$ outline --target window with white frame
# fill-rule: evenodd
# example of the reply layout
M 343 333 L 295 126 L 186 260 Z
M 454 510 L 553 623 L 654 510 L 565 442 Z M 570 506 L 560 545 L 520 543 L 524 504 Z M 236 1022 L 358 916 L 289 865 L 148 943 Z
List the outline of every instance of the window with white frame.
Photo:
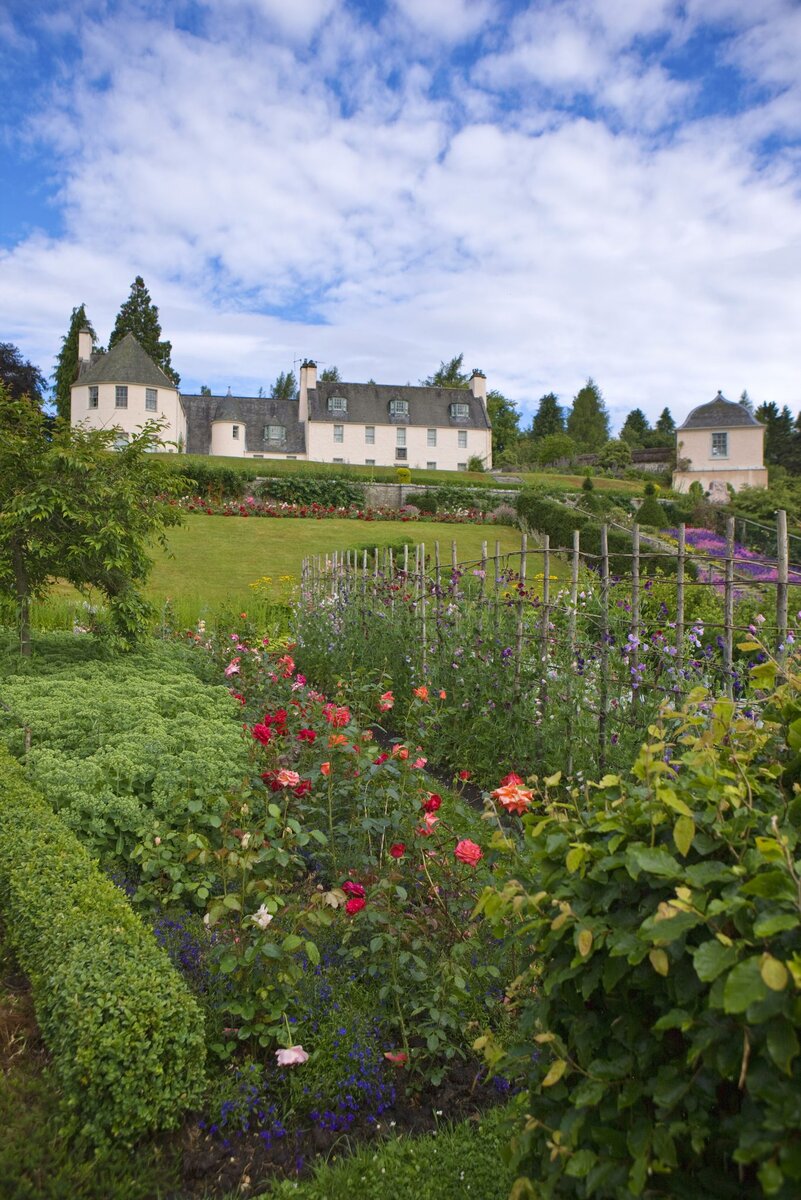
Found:
M 365 427 L 365 443 L 371 445 L 375 444 L 375 426 L 369 425 Z
M 435 447 L 437 444 L 437 432 L 436 428 L 429 428 L 427 431 L 427 446 L 431 447 Z
M 282 425 L 272 424 L 263 426 L 263 440 L 271 442 L 280 442 L 285 441 L 286 435 L 286 427 Z
M 145 405 L 146 411 L 157 412 L 157 389 L 153 388 L 145 388 Z
M 470 413 L 469 404 L 462 402 L 454 402 L 450 404 L 450 415 L 452 419 L 459 420 L 468 419 Z
M 457 435 L 458 441 L 458 448 L 467 448 L 467 430 L 459 430 Z
M 236 423 L 232 427 L 232 436 L 234 440 L 238 440 L 239 438 L 240 427 Z
M 115 408 L 127 409 L 128 405 L 128 389 L 127 385 L 116 385 L 115 390 Z
M 407 400 L 397 398 L 390 400 L 389 411 L 391 417 L 401 418 L 408 417 L 409 408 Z
M 431 470 L 437 470 L 437 463 L 433 461 L 428 461 L 426 465 L 426 469 Z
M 396 446 L 395 457 L 399 460 L 407 460 L 407 448 L 405 447 Z
M 333 439 L 335 443 L 344 443 L 344 425 L 338 424 L 333 425 Z
M 88 407 L 91 409 L 97 409 L 99 406 L 99 386 L 89 386 L 88 393 Z
M 332 412 L 347 413 L 347 398 L 342 396 L 334 396 L 336 395 L 328 397 L 328 411 Z
M 400 447 L 406 447 L 407 443 L 407 432 L 405 427 L 401 427 L 396 430 L 396 445 Z
M 334 457 L 332 461 L 336 464 L 344 464 L 344 458 L 340 457 Z
M 724 458 L 728 456 L 728 434 L 725 432 L 712 432 L 711 455 L 714 458 Z
M 461 463 L 457 463 L 457 470 L 460 471 L 466 471 L 467 469 L 467 464 L 468 463 L 465 462 Z
M 376 460 L 374 459 L 365 459 L 365 465 L 371 466 L 375 466 L 376 464 Z

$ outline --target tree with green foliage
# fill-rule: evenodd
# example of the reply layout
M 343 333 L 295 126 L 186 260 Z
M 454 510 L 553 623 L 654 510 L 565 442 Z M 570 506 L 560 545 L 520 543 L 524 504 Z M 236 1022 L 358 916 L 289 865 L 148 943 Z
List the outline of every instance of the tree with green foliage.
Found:
M 793 440 L 794 428 L 792 414 L 786 405 L 780 410 L 775 402 L 765 402 L 756 409 L 754 414 L 757 420 L 765 425 L 765 440 L 764 459 L 766 464 L 788 466 L 793 460 Z
M 497 390 L 491 390 L 487 396 L 487 409 L 492 427 L 492 440 L 493 462 L 502 452 L 515 446 L 520 436 L 519 425 L 519 414 L 514 403 Z
M 573 406 L 567 418 L 566 431 L 574 440 L 581 451 L 592 451 L 605 444 L 609 439 L 609 417 L 603 399 L 601 391 L 592 379 L 588 378 L 587 382 L 579 391 L 574 399 Z
M 109 351 L 130 332 L 150 357 L 164 372 L 177 388 L 180 382 L 180 376 L 171 366 L 172 343 L 161 339 L 161 328 L 158 307 L 153 304 L 148 290 L 141 276 L 137 276 L 131 286 L 129 297 L 123 304 L 117 316 L 109 342 Z
M 603 469 L 619 470 L 631 463 L 631 446 L 621 439 L 609 439 L 602 447 L 598 456 L 598 463 Z
M 320 375 L 320 381 L 336 383 L 342 382 L 340 373 L 336 365 L 331 365 L 323 370 Z
M 89 430 L 58 419 L 53 427 L 43 412 L 25 400 L 11 396 L 0 385 L 0 595 L 16 606 L 21 654 L 31 655 L 30 603 L 45 594 L 56 577 L 67 580 L 80 590 L 96 587 L 102 591 L 108 601 L 111 633 L 124 642 L 134 641 L 143 628 L 150 609 L 137 587 L 146 579 L 151 563 L 148 553 L 153 537 L 163 546 L 165 529 L 181 521 L 182 513 L 168 498 L 181 494 L 186 481 L 149 452 L 162 448 L 158 422 L 148 422 L 120 451 L 112 452 L 118 432 L 113 429 Z
M 294 400 L 298 398 L 298 383 L 294 371 L 290 370 L 289 372 L 281 372 L 273 385 L 271 392 L 271 398 L 283 400 Z
M 212 392 L 210 387 L 206 385 L 201 385 L 198 393 L 202 396 L 211 396 Z
M 552 465 L 563 460 L 570 461 L 577 455 L 578 448 L 574 439 L 564 432 L 557 432 L 546 436 L 534 444 L 535 452 L 535 461 L 542 466 Z
M 744 389 L 739 399 L 739 403 L 749 412 L 753 414 L 754 410 L 753 403 L 746 389 Z
M 43 403 L 46 381 L 40 369 L 24 358 L 20 350 L 12 343 L 0 343 L 0 383 L 9 395 L 16 398 L 28 395 L 38 406 Z
M 469 387 L 469 376 L 462 369 L 464 354 L 462 353 L 447 361 L 441 361 L 439 369 L 421 382 L 424 386 L 430 386 L 465 389 Z
M 66 420 L 71 418 L 71 387 L 77 378 L 79 362 L 78 354 L 79 334 L 84 328 L 91 334 L 93 349 L 97 340 L 97 335 L 86 313 L 85 303 L 73 308 L 68 330 L 62 341 L 61 349 L 56 360 L 56 366 L 52 376 L 54 399 L 58 416 Z
M 650 424 L 644 412 L 640 408 L 636 408 L 627 415 L 619 436 L 621 440 L 633 448 L 641 448 L 647 445 L 652 432 Z
M 558 402 L 558 397 L 551 391 L 540 398 L 537 411 L 533 418 L 530 433 L 532 440 L 538 441 L 553 434 L 561 434 L 565 432 L 565 423 L 563 411 Z
M 665 407 L 657 420 L 655 428 L 658 433 L 671 436 L 675 435 L 676 427 L 675 421 L 668 407 Z

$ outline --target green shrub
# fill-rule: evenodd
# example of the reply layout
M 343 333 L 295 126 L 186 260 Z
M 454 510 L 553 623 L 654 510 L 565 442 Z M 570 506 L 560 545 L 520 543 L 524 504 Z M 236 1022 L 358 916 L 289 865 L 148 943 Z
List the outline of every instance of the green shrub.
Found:
M 438 510 L 437 491 L 426 490 L 414 496 L 413 503 L 420 513 L 435 514 Z
M 171 459 L 169 463 L 171 468 L 185 477 L 187 481 L 187 491 L 197 495 L 225 498 L 236 498 L 242 496 L 248 485 L 250 479 L 257 477 L 258 473 L 255 469 L 244 469 L 240 470 L 196 459 L 189 460 L 182 458 L 175 463 Z
M 269 479 L 261 486 L 260 495 L 282 502 L 300 505 L 318 504 L 323 506 L 346 507 L 363 505 L 365 500 L 365 485 L 351 479 L 327 477 L 288 476 L 280 479 Z
M 31 980 L 37 1018 L 63 1092 L 70 1129 L 97 1146 L 114 1139 L 130 1143 L 146 1131 L 178 1125 L 182 1112 L 199 1101 L 204 1081 L 203 1021 L 199 1009 L 162 950 L 130 908 L 122 892 L 100 873 L 92 858 L 41 797 L 25 781 L 19 764 L 0 748 L 0 900 L 8 936 L 19 963 Z
M 653 527 L 658 529 L 665 527 L 665 514 L 654 494 L 647 495 L 637 511 L 636 519 L 638 524 Z
M 407 484 L 411 483 L 412 476 L 409 468 L 405 467 L 396 467 L 395 472 L 396 482 L 400 484 Z
M 544 792 L 541 811 L 525 819 L 526 845 L 505 892 L 486 893 L 479 907 L 503 928 L 502 914 L 510 918 L 534 967 L 517 981 L 522 1030 L 517 1045 L 499 1060 L 504 1071 L 519 1069 L 531 1083 L 523 1110 L 531 1115 L 517 1141 L 519 1167 L 544 1197 L 715 1196 L 741 1199 L 762 1194 L 789 1200 L 801 1193 L 801 864 L 801 800 L 797 788 L 801 742 L 801 675 L 795 674 L 774 698 L 774 725 L 745 718 L 732 701 L 703 698 L 654 727 L 628 779 L 611 776 L 556 800 Z M 770 686 L 772 664 L 758 668 L 757 685 Z

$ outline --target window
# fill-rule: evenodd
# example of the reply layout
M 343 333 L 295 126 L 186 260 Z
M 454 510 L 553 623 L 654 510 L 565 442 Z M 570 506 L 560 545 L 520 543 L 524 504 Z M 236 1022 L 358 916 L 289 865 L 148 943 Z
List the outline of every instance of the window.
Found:
M 407 460 L 407 448 L 398 446 L 396 449 L 395 458 L 401 460 Z
M 365 443 L 371 445 L 375 444 L 375 426 L 367 425 L 369 426 L 365 426 Z
M 115 388 L 115 408 L 127 409 L 128 405 L 128 389 L 127 385 L 117 385 Z
M 450 403 L 450 415 L 452 419 L 459 420 L 469 419 L 470 411 L 468 403 L 459 402 Z
M 340 457 L 334 457 L 332 461 L 336 464 L 344 464 L 344 458 Z
M 465 471 L 467 470 L 467 466 L 466 462 L 464 463 L 457 463 L 457 470 L 460 471 Z
M 401 399 L 394 399 L 390 401 L 389 410 L 391 417 L 408 418 L 408 401 Z
M 98 386 L 90 386 L 88 390 L 88 407 L 91 409 L 97 409 L 99 405 L 99 390 Z
M 396 432 L 396 445 L 400 447 L 405 447 L 407 444 L 407 432 L 405 428 L 398 428 Z
M 286 427 L 282 425 L 267 425 L 263 427 L 263 440 L 277 442 L 285 441 L 286 435 Z
M 467 430 L 459 430 L 457 435 L 458 441 L 458 448 L 467 448 Z
M 427 446 L 431 447 L 435 447 L 437 444 L 437 432 L 436 428 L 429 428 L 427 431 Z
M 344 426 L 340 424 L 335 424 L 333 427 L 333 439 L 335 443 L 344 443 Z
M 264 455 L 259 453 L 255 453 L 251 456 L 255 458 L 264 459 Z
M 293 460 L 293 461 L 297 459 L 297 455 L 286 455 L 286 459 L 289 460 Z
M 436 462 L 429 461 L 426 465 L 426 470 L 436 470 L 437 466 Z
M 240 429 L 239 425 L 235 424 L 232 427 L 232 436 L 234 440 L 239 440 L 239 433 Z
M 340 396 L 329 396 L 328 401 L 328 411 L 330 412 L 347 413 L 347 398 Z
M 157 389 L 153 388 L 145 388 L 145 403 L 146 411 L 157 412 Z
M 371 466 L 375 466 L 376 464 L 376 460 L 374 459 L 366 459 L 365 461 L 365 465 Z
M 724 458 L 728 456 L 728 442 L 727 444 L 728 434 L 725 432 L 713 432 L 712 437 L 711 456 L 715 458 Z

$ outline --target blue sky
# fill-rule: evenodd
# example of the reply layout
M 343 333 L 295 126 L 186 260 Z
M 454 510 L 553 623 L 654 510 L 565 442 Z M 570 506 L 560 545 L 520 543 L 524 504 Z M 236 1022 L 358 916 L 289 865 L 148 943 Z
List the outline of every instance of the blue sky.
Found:
M 0 16 L 0 62 L 5 94 L 0 129 L 0 335 L 49 373 L 74 306 L 83 302 L 103 342 L 136 274 L 145 276 L 185 388 L 255 392 L 303 356 L 338 365 L 345 379 L 414 383 L 457 352 L 520 406 L 526 424 L 541 394 L 554 389 L 566 405 L 589 375 L 598 381 L 616 424 L 636 405 L 655 418 L 666 404 L 678 418 L 721 390 L 801 408 L 801 144 L 801 8 L 796 0 L 556 0 L 183 0 L 9 0 Z

